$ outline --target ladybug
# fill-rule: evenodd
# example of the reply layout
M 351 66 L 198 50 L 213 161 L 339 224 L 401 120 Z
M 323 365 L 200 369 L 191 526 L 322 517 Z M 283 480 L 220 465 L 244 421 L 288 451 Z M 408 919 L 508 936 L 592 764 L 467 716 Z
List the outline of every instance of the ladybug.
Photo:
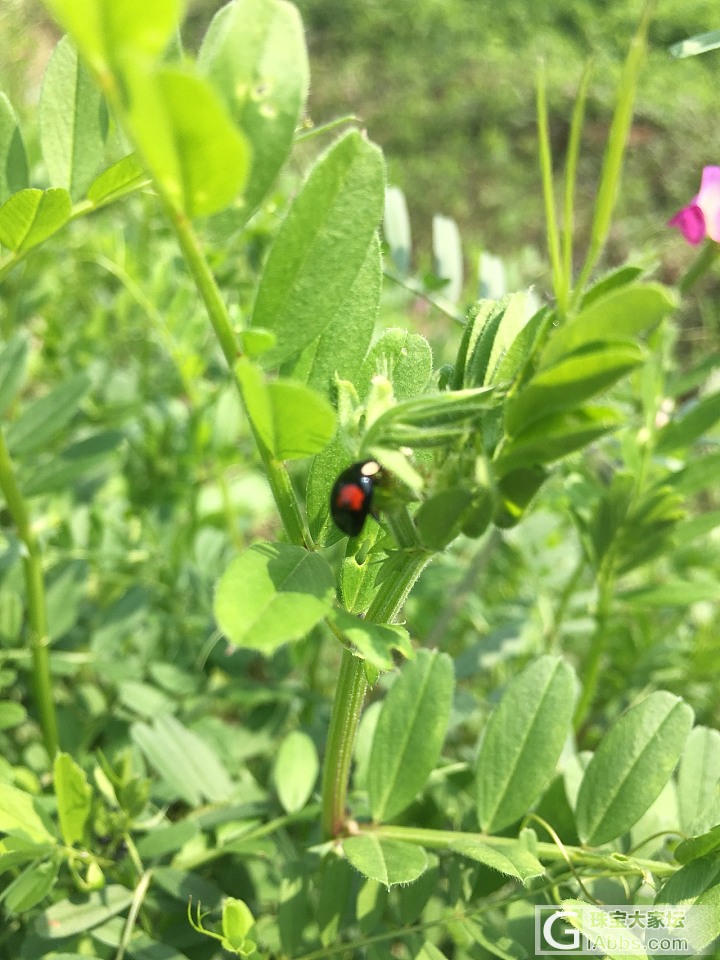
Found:
M 368 515 L 371 512 L 375 485 L 383 470 L 376 460 L 367 460 L 353 464 L 341 473 L 333 486 L 330 498 L 330 510 L 334 521 L 341 531 L 350 536 L 357 536 L 361 531 Z

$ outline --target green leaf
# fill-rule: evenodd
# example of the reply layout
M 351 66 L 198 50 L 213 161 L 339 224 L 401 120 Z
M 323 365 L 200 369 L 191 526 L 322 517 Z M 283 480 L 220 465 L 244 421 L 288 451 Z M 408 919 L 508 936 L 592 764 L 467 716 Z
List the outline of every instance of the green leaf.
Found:
M 453 852 L 483 864 L 507 876 L 511 876 L 524 882 L 544 874 L 544 868 L 542 864 L 534 855 L 530 853 L 526 846 L 519 840 L 498 849 L 482 841 L 464 837 L 453 841 L 448 848 Z
M 87 192 L 88 199 L 97 206 L 108 203 L 136 190 L 147 181 L 147 174 L 136 154 L 132 153 L 113 164 L 101 173 L 90 185 Z
M 42 863 L 32 863 L 4 889 L 2 896 L 8 913 L 12 915 L 26 911 L 37 905 L 49 894 L 56 882 L 59 870 L 59 862 L 53 860 Z
M 606 295 L 595 300 L 581 311 L 575 318 L 554 332 L 542 353 L 541 362 L 543 368 L 556 363 L 561 356 L 571 353 L 592 343 L 616 342 L 622 340 L 635 341 L 639 334 L 655 325 L 676 308 L 677 300 L 671 290 L 659 284 L 638 284 L 614 289 Z
M 720 847 L 720 824 L 704 834 L 690 838 L 679 843 L 674 852 L 675 859 L 681 864 L 685 864 L 702 857 L 716 850 Z
M 642 941 L 630 924 L 624 924 L 621 918 L 615 916 L 606 909 L 607 918 L 601 926 L 597 918 L 602 907 L 575 899 L 562 899 L 561 906 L 566 910 L 567 922 L 593 940 L 597 937 L 599 928 L 603 933 L 612 923 L 613 929 L 613 937 L 609 949 L 604 943 L 602 953 L 608 960 L 627 960 L 631 957 L 645 958 L 647 960 L 648 955 Z M 622 949 L 614 945 L 619 942 L 623 943 Z M 632 916 L 628 910 L 628 919 Z
M 67 489 L 78 480 L 86 480 L 102 471 L 108 471 L 117 464 L 113 456 L 125 436 L 119 431 L 106 430 L 93 435 L 71 445 L 43 464 L 26 465 L 21 474 L 21 481 L 23 492 L 26 497 Z
M 12 195 L 0 208 L 0 243 L 16 253 L 23 253 L 47 239 L 60 229 L 69 220 L 72 205 L 70 196 L 66 190 L 59 188 L 53 188 L 48 190 L 26 189 Z
M 684 447 L 688 447 L 714 426 L 720 419 L 720 390 L 700 399 L 690 410 L 676 419 L 672 420 L 657 433 L 655 449 L 659 453 L 668 453 Z
M 439 950 L 436 946 L 429 941 L 426 941 L 414 956 L 413 960 L 447 960 L 446 955 Z
M 520 467 L 502 476 L 497 486 L 498 501 L 492 521 L 501 529 L 509 529 L 516 525 L 548 476 L 547 471 L 540 467 L 525 468 Z
M 361 400 L 367 399 L 374 376 L 384 377 L 392 384 L 394 397 L 399 401 L 411 398 L 423 392 L 428 385 L 432 372 L 432 352 L 429 344 L 425 338 L 398 328 L 390 328 L 382 334 L 371 348 L 360 372 L 358 385 L 358 393 Z
M 283 544 L 259 543 L 246 550 L 231 563 L 221 578 L 215 594 L 214 610 L 219 626 L 234 645 L 256 649 L 268 654 L 284 643 L 302 638 L 322 619 L 332 606 L 335 583 L 333 573 L 326 561 L 316 553 L 310 553 L 300 547 Z
M 678 800 L 681 828 L 688 833 L 704 831 L 715 824 L 704 821 L 704 817 L 717 797 L 720 775 L 720 731 L 703 726 L 696 726 L 691 731 L 681 758 L 678 773 Z
M 321 874 L 319 880 L 319 898 L 316 912 L 320 935 L 320 942 L 325 947 L 338 942 L 338 936 L 355 876 L 347 861 L 332 854 L 323 861 Z
M 411 237 L 411 228 L 405 196 L 402 190 L 395 186 L 388 186 L 385 192 L 385 202 L 383 222 L 383 234 L 390 250 L 390 254 L 396 268 L 401 276 L 405 276 L 410 268 L 412 244 Z
M 483 830 L 496 831 L 515 822 L 526 812 L 552 777 L 570 728 L 577 691 L 577 684 L 571 668 L 560 658 L 545 656 L 531 664 L 509 683 L 498 705 L 493 712 L 481 737 L 476 766 L 477 806 L 478 819 Z
M 427 855 L 423 849 L 408 843 L 365 835 L 349 837 L 343 841 L 343 850 L 349 861 L 363 876 L 376 881 L 388 888 L 394 885 L 412 883 L 427 869 Z
M 301 356 L 292 373 L 294 377 L 301 379 L 325 395 L 331 394 L 336 378 L 355 382 L 369 347 L 373 332 L 379 306 L 382 283 L 382 263 L 378 238 L 373 237 L 365 260 L 348 294 L 335 316 L 316 340 L 308 346 Z
M 578 833 L 583 843 L 598 845 L 614 840 L 632 827 L 657 797 L 671 776 L 686 743 L 693 719 L 692 709 L 678 697 L 664 691 L 653 693 L 621 715 L 602 739 L 597 750 L 586 768 L 577 799 L 576 817 Z
M 437 892 L 440 882 L 439 858 L 430 851 L 426 851 L 428 862 L 428 867 L 419 879 L 411 884 L 400 887 L 395 893 L 394 897 L 398 919 L 403 926 L 407 926 L 417 921 L 422 914 L 431 896 Z
M 140 857 L 144 860 L 160 859 L 178 851 L 186 844 L 199 835 L 200 828 L 196 820 L 184 819 L 168 826 L 154 827 L 137 842 L 137 851 Z
M 227 115 L 218 95 L 207 81 L 184 67 L 163 67 L 153 71 L 135 71 L 131 74 L 129 120 L 136 144 L 153 176 L 172 205 L 192 217 L 208 216 L 225 208 L 234 200 L 246 182 L 250 161 L 250 152 L 246 140 Z
M 265 381 L 262 370 L 243 358 L 236 366 L 236 373 L 241 389 L 246 410 L 261 441 L 273 457 L 279 460 L 300 459 L 320 452 L 328 445 L 335 431 L 336 415 L 328 401 L 314 390 L 301 383 L 285 380 Z
M 684 58 L 694 56 L 716 49 L 720 46 L 720 30 L 714 30 L 690 37 L 671 45 L 669 49 L 670 54 L 676 58 Z
M 527 468 L 553 462 L 587 446 L 599 437 L 620 425 L 624 418 L 612 408 L 587 406 L 568 412 L 555 413 L 536 421 L 516 437 L 504 441 L 496 453 L 496 464 L 499 475 L 503 476 L 520 468 Z
M 79 374 L 64 382 L 44 396 L 27 406 L 21 416 L 10 425 L 7 432 L 7 441 L 13 455 L 24 456 L 43 448 L 66 426 L 77 411 L 80 403 L 90 385 L 90 379 L 84 374 Z
M 306 508 L 311 535 L 318 547 L 328 545 L 341 539 L 343 535 L 332 521 L 329 510 L 329 501 L 332 488 L 340 472 L 349 465 L 348 452 L 343 439 L 339 432 L 328 446 L 312 460 L 308 476 L 306 495 Z
M 376 624 L 353 615 L 346 610 L 339 608 L 332 613 L 332 620 L 336 627 L 354 646 L 359 656 L 381 671 L 391 670 L 394 666 L 393 649 L 399 652 L 407 659 L 412 659 L 415 654 L 407 631 L 404 627 L 393 624 Z
M 473 389 L 432 393 L 400 402 L 386 410 L 370 423 L 364 439 L 364 448 L 386 445 L 391 448 L 398 446 L 427 447 L 445 444 L 454 437 L 461 436 L 475 423 L 484 416 L 494 399 L 494 387 L 484 387 Z
M 0 703 L 0 730 L 7 730 L 17 726 L 24 722 L 28 716 L 27 711 L 23 705 L 14 701 L 4 701 Z
M 82 902 L 63 900 L 54 904 L 35 920 L 35 931 L 42 939 L 60 939 L 72 936 L 97 926 L 126 909 L 133 900 L 133 891 L 117 884 L 112 884 L 100 891 L 91 893 Z
M 57 753 L 54 763 L 54 779 L 58 808 L 58 816 L 64 842 L 68 847 L 83 840 L 85 830 L 91 807 L 92 790 L 82 769 L 68 753 Z
M 131 728 L 131 738 L 143 752 L 148 761 L 174 791 L 176 795 L 192 806 L 197 806 L 203 798 L 215 802 L 225 801 L 232 790 L 232 782 L 213 749 L 202 739 L 170 715 L 163 715 L 150 726 L 143 723 L 134 723 Z
M 488 367 L 494 343 L 509 301 L 507 297 L 498 301 L 492 300 L 481 300 L 471 309 L 463 331 L 454 371 L 452 387 L 456 389 L 481 386 L 485 384 L 488 373 Z
M 44 161 L 53 185 L 65 188 L 75 201 L 82 196 L 92 180 L 103 159 L 108 123 L 104 102 L 87 69 L 78 58 L 77 52 L 68 37 L 64 37 L 56 46 L 45 70 L 39 105 L 40 141 Z
M 664 582 L 660 585 L 641 587 L 635 589 L 619 592 L 618 597 L 629 603 L 642 607 L 648 607 L 652 608 L 670 606 L 686 607 L 690 604 L 705 601 L 713 601 L 717 599 L 717 583 L 709 581 L 704 583 L 670 580 Z
M 177 869 L 172 867 L 160 866 L 153 868 L 153 882 L 172 898 L 187 907 L 188 897 L 201 902 L 206 907 L 215 907 L 219 905 L 224 893 L 216 884 L 202 876 L 191 871 Z
M 276 755 L 273 770 L 273 777 L 278 797 L 283 808 L 288 813 L 295 813 L 303 808 L 311 796 L 317 779 L 319 768 L 319 760 L 315 744 L 307 734 L 296 730 L 287 735 L 281 743 Z
M 110 0 L 48 0 L 47 7 L 70 35 L 93 68 L 101 71 L 113 64 L 121 64 L 140 55 L 151 58 L 159 56 L 167 46 L 174 28 L 178 26 L 183 5 L 182 0 L 155 0 L 151 5 L 139 0 L 125 0 L 120 4 Z
M 440 551 L 462 531 L 466 516 L 473 507 L 473 492 L 466 487 L 456 486 L 441 491 L 423 502 L 414 518 L 422 542 L 428 549 Z
M 687 934 L 695 950 L 691 956 L 697 956 L 705 953 L 707 948 L 720 934 L 720 862 L 716 854 L 692 861 L 676 872 L 661 889 L 655 900 L 655 904 L 680 904 L 686 907 L 701 906 L 708 907 L 700 916 L 694 915 L 692 909 L 688 910 L 686 916 L 684 935 Z
M 4 413 L 7 408 L 14 399 L 24 380 L 26 368 L 28 351 L 28 336 L 23 332 L 15 332 L 0 350 L 0 415 Z
M 263 271 L 252 317 L 252 326 L 272 330 L 277 336 L 276 346 L 262 357 L 263 363 L 271 368 L 296 355 L 325 329 L 340 308 L 365 261 L 368 247 L 381 217 L 384 185 L 384 166 L 381 152 L 358 133 L 352 131 L 340 139 L 318 160 L 292 206 L 272 246 Z
M 626 286 L 641 277 L 644 271 L 639 267 L 628 265 L 611 271 L 602 277 L 585 292 L 582 298 L 581 307 L 584 308 L 617 288 Z
M 55 843 L 55 839 L 49 831 L 35 809 L 33 797 L 29 794 L 7 783 L 0 782 L 0 832 L 6 833 L 35 842 L 48 842 Z
M 308 90 L 309 74 L 303 27 L 298 11 L 292 4 L 273 0 L 236 0 L 220 9 L 211 23 L 198 54 L 198 66 L 220 93 L 231 116 L 247 136 L 253 148 L 253 162 L 244 196 L 246 217 L 250 215 L 264 197 L 291 150 L 295 131 L 300 121 Z
M 8 98 L 0 92 L 0 204 L 4 203 L 10 195 L 27 187 L 28 183 L 27 159 L 22 135 L 17 117 Z
M 453 219 L 439 215 L 434 215 L 432 224 L 433 269 L 437 276 L 447 282 L 442 288 L 442 296 L 453 304 L 457 304 L 462 294 L 463 286 L 463 261 L 461 240 L 458 226 Z
M 420 649 L 415 660 L 404 665 L 385 699 L 372 744 L 367 785 L 373 820 L 391 819 L 409 805 L 424 786 L 439 757 L 449 720 L 454 684 L 452 660 L 445 654 Z M 365 874 L 380 879 L 377 875 Z
M 522 390 L 508 401 L 505 410 L 505 425 L 507 433 L 512 436 L 522 432 L 530 423 L 555 411 L 570 409 L 607 389 L 624 375 L 642 363 L 644 358 L 642 350 L 635 344 L 609 344 L 599 349 L 589 350 L 569 356 L 537 373 Z

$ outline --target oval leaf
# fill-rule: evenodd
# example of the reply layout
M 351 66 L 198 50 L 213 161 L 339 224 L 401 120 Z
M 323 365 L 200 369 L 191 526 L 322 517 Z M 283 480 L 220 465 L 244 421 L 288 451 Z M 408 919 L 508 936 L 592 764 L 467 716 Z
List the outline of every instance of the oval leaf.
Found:
M 320 452 L 328 445 L 335 431 L 336 415 L 328 401 L 318 393 L 301 383 L 281 379 L 266 384 L 261 370 L 243 358 L 236 366 L 236 373 L 248 415 L 260 440 L 275 459 L 282 460 L 300 459 Z
M 263 364 L 272 367 L 296 355 L 325 329 L 340 308 L 365 260 L 368 248 L 381 216 L 384 185 L 384 166 L 381 152 L 358 133 L 351 132 L 339 140 L 318 160 L 292 206 L 271 248 L 260 283 L 252 318 L 252 326 L 272 330 L 277 336 L 276 346 L 262 356 Z
M 542 368 L 555 363 L 561 356 L 575 351 L 589 344 L 623 340 L 635 341 L 639 334 L 655 325 L 677 306 L 677 299 L 670 289 L 659 284 L 624 285 L 595 300 L 568 323 L 554 332 L 542 354 Z
M 72 205 L 70 196 L 66 190 L 59 188 L 53 188 L 48 190 L 26 189 L 12 195 L 0 208 L 0 243 L 16 253 L 24 252 L 44 241 L 61 228 L 69 219 Z
M 407 660 L 415 656 L 408 632 L 404 627 L 394 624 L 376 624 L 353 615 L 347 611 L 339 608 L 333 613 L 333 621 L 338 629 L 353 644 L 361 658 L 366 660 L 379 670 L 384 671 L 392 669 L 394 665 L 393 650 L 399 651 Z
M 502 849 L 498 849 L 484 842 L 466 837 L 462 837 L 452 842 L 449 847 L 451 851 L 483 864 L 507 876 L 511 876 L 524 882 L 534 877 L 543 876 L 544 868 L 542 864 L 527 848 L 520 840 L 505 844 Z
M 214 610 L 219 626 L 233 644 L 270 653 L 282 644 L 303 637 L 328 611 L 332 605 L 335 585 L 332 571 L 324 559 L 299 547 L 283 544 L 260 543 L 251 547 L 233 561 L 220 579 L 215 596 Z
M 578 833 L 584 844 L 599 845 L 615 839 L 632 827 L 658 796 L 670 777 L 685 745 L 692 725 L 693 715 L 691 708 L 678 697 L 661 690 L 652 694 L 622 714 L 604 737 L 587 767 L 578 794 L 576 814 Z
M 290 152 L 308 90 L 309 74 L 303 27 L 298 11 L 292 4 L 275 0 L 236 0 L 220 9 L 211 23 L 199 52 L 198 65 L 222 96 L 230 114 L 247 136 L 253 148 L 253 162 L 245 192 L 245 215 L 249 216 L 262 200 Z
M 84 772 L 68 753 L 57 753 L 54 763 L 54 779 L 60 825 L 63 838 L 66 845 L 70 846 L 74 843 L 82 841 L 91 806 L 92 791 Z
M 131 728 L 131 737 L 143 752 L 150 763 L 181 798 L 191 805 L 198 805 L 203 797 L 216 803 L 226 799 L 232 789 L 232 782 L 214 751 L 204 740 L 170 715 L 163 715 L 151 726 L 141 723 L 134 724 Z
M 155 0 L 150 4 L 141 0 L 123 0 L 123 4 L 111 0 L 48 0 L 47 7 L 72 37 L 94 69 L 102 69 L 138 54 L 153 57 L 163 53 L 173 30 L 178 24 L 183 5 L 182 0 Z
M 27 159 L 23 140 L 17 117 L 8 99 L 4 94 L 0 92 L 0 204 L 4 203 L 10 195 L 27 187 L 28 181 Z
M 107 113 L 100 93 L 94 84 L 88 70 L 78 58 L 77 53 L 69 38 L 65 37 L 58 43 L 49 61 L 44 75 L 39 107 L 41 147 L 44 161 L 53 184 L 67 189 L 73 199 L 77 200 L 90 184 L 103 158 L 107 124 Z
M 562 659 L 546 656 L 533 663 L 512 680 L 488 722 L 480 742 L 476 772 L 478 820 L 484 830 L 495 831 L 513 823 L 525 813 L 551 778 L 571 725 L 577 686 L 572 670 Z
M 424 872 L 428 864 L 427 854 L 422 848 L 405 842 L 366 835 L 347 838 L 343 843 L 343 850 L 349 861 L 363 876 L 376 881 L 388 888 L 394 885 L 412 883 Z
M 140 152 L 170 202 L 189 216 L 207 216 L 223 209 L 233 201 L 246 182 L 250 160 L 250 150 L 244 137 L 228 117 L 218 95 L 206 80 L 194 74 L 187 68 L 164 67 L 151 72 L 143 71 L 133 72 L 129 79 L 131 90 L 129 121 Z
M 319 769 L 318 754 L 314 743 L 308 735 L 300 731 L 293 731 L 285 737 L 279 747 L 274 766 L 274 780 L 279 800 L 287 813 L 293 813 L 303 808 L 310 797 L 316 782 Z
M 34 452 L 45 447 L 50 440 L 66 426 L 73 417 L 90 385 L 90 379 L 84 374 L 79 374 L 62 383 L 44 396 L 27 406 L 22 415 L 9 426 L 7 433 L 7 442 L 13 454 L 19 456 Z
M 720 731 L 703 726 L 697 726 L 690 733 L 680 763 L 678 774 L 678 800 L 681 828 L 688 833 L 704 831 L 715 825 L 715 821 L 707 822 L 706 817 L 712 814 L 712 804 L 717 798 L 720 779 Z
M 505 413 L 505 424 L 508 434 L 515 435 L 536 419 L 557 410 L 569 409 L 607 389 L 624 375 L 643 362 L 643 352 L 636 344 L 612 344 L 599 349 L 572 355 L 541 371 L 532 378 L 525 388 L 508 402 Z
M 35 922 L 35 931 L 42 939 L 58 939 L 69 937 L 99 925 L 124 910 L 133 900 L 133 891 L 114 883 L 98 892 L 92 893 L 81 903 L 64 900 L 54 904 L 40 915 Z
M 404 666 L 385 699 L 372 744 L 367 781 L 371 810 L 374 820 L 391 819 L 410 804 L 423 787 L 439 757 L 447 728 L 453 696 L 454 678 L 452 660 L 445 654 L 420 649 L 415 660 Z

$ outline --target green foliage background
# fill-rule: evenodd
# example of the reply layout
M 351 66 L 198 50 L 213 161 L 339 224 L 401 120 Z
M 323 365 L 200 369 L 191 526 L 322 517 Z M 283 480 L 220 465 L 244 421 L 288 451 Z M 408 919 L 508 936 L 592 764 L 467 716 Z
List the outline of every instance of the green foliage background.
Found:
M 212 590 L 232 559 L 258 539 L 276 540 L 281 529 L 252 436 L 175 239 L 154 197 L 142 194 L 72 224 L 4 279 L 0 321 L 5 341 L 20 327 L 30 334 L 30 370 L 10 422 L 39 396 L 85 372 L 84 399 L 75 416 L 18 462 L 45 554 L 54 693 L 64 748 L 93 779 L 93 813 L 76 829 L 99 853 L 120 912 L 137 880 L 124 841 L 134 835 L 143 862 L 155 865 L 147 916 L 166 918 L 153 934 L 195 957 L 218 955 L 183 925 L 187 885 L 210 906 L 231 892 L 252 902 L 268 952 L 296 955 L 334 940 L 351 897 L 361 900 L 360 880 L 343 861 L 321 860 L 311 802 L 338 674 L 339 646 L 323 625 L 268 658 L 224 644 L 212 616 Z M 650 331 L 643 364 L 611 391 L 625 428 L 560 466 L 522 526 L 442 551 L 410 597 L 405 614 L 410 635 L 430 648 L 403 672 L 373 742 L 374 703 L 361 725 L 352 790 L 378 819 L 398 814 L 429 829 L 473 823 L 472 778 L 478 733 L 490 728 L 483 750 L 492 774 L 505 759 L 504 723 L 486 724 L 503 691 L 511 719 L 537 686 L 534 672 L 513 687 L 522 668 L 557 678 L 542 725 L 529 718 L 539 773 L 508 814 L 480 795 L 476 821 L 501 831 L 534 802 L 569 728 L 575 679 L 550 653 L 584 666 L 601 618 L 605 650 L 593 702 L 577 731 L 582 748 L 595 748 L 614 719 L 652 690 L 657 714 L 682 713 L 676 737 L 656 748 L 671 770 L 692 721 L 716 728 L 720 722 L 717 586 L 720 566 L 716 423 L 699 448 L 669 439 L 659 461 L 646 464 L 639 438 L 658 396 L 692 402 L 711 379 L 719 337 L 714 280 L 682 305 L 678 338 L 670 325 Z M 577 249 L 583 251 L 620 65 L 637 20 L 638 3 L 557 3 L 541 9 L 528 2 L 300 0 L 314 69 L 309 110 L 315 124 L 356 113 L 388 155 L 391 182 L 404 186 L 415 230 L 415 267 L 428 268 L 431 215 L 452 214 L 461 225 L 469 274 L 459 310 L 476 299 L 473 261 L 481 248 L 506 257 L 513 287 L 535 282 L 542 296 L 550 292 L 537 148 L 534 64 L 545 58 L 556 166 L 562 167 L 572 103 L 587 56 L 595 60 L 579 179 Z M 664 222 L 696 191 L 702 165 L 717 161 L 714 81 L 720 54 L 673 63 L 668 44 L 718 25 L 710 2 L 684 9 L 666 2 L 652 25 L 650 59 L 643 76 L 621 203 L 604 266 L 634 258 L 668 283 L 677 280 L 692 254 Z M 0 557 L 1 779 L 52 807 L 46 754 L 28 712 L 20 547 L 9 517 L 3 513 Z M 198 228 L 233 318 L 249 316 L 262 263 L 318 146 L 299 142 L 285 171 L 247 230 L 238 229 L 237 210 L 214 216 Z M 15 2 L 0 10 L 1 83 L 23 117 L 32 174 L 43 181 L 35 109 L 42 69 L 59 32 L 35 3 Z M 494 892 L 505 882 L 494 870 L 424 856 L 431 886 L 395 889 L 389 898 L 388 929 L 417 919 L 435 882 L 449 904 Z M 439 362 L 457 352 L 461 327 L 425 300 L 386 283 L 379 326 L 410 325 L 427 336 Z M 551 783 L 535 811 L 551 819 L 565 842 L 614 840 L 628 825 L 603 823 L 586 788 L 577 825 L 560 779 Z M 402 755 L 390 780 L 382 747 L 392 747 L 409 714 L 448 769 L 430 773 L 416 762 L 423 743 Z M 70 481 L 41 486 L 72 444 L 92 439 L 97 457 Z M 605 577 L 606 607 L 598 610 L 605 530 L 617 530 L 624 568 Z M 55 772 L 56 790 L 86 792 L 85 774 L 67 757 Z M 644 501 L 622 541 L 624 484 L 635 475 Z M 348 845 L 347 857 L 368 877 L 376 842 L 367 835 Z M 195 3 L 184 35 L 191 46 L 219 4 Z M 415 394 L 429 378 L 429 356 L 418 354 L 407 377 Z M 660 806 L 632 842 L 668 828 L 672 812 Z M 0 950 L 24 943 L 23 919 L 0 933 Z M 297 491 L 307 482 L 308 464 L 302 460 L 290 471 Z M 706 475 L 681 477 L 683 461 L 706 464 Z M 63 867 L 57 898 L 80 886 Z M 437 703 L 425 701 L 424 670 L 433 673 Z M 511 876 L 537 877 L 535 854 Z M 39 914 L 54 876 L 30 907 Z M 337 566 L 344 562 L 328 536 L 328 557 Z M 28 957 L 44 949 L 29 932 Z M 466 855 L 485 865 L 488 852 L 475 849 Z M 685 500 L 667 487 L 670 468 Z M 390 632 L 387 651 L 408 637 Z M 383 678 L 371 698 L 382 697 L 390 680 Z

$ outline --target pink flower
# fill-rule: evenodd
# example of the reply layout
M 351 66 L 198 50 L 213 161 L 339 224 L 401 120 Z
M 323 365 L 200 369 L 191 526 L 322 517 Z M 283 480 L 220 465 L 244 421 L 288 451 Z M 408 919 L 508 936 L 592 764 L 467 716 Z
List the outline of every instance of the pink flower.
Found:
M 699 193 L 691 202 L 668 221 L 668 225 L 678 227 L 688 242 L 697 246 L 707 236 L 720 243 L 720 166 L 706 166 L 703 170 Z

